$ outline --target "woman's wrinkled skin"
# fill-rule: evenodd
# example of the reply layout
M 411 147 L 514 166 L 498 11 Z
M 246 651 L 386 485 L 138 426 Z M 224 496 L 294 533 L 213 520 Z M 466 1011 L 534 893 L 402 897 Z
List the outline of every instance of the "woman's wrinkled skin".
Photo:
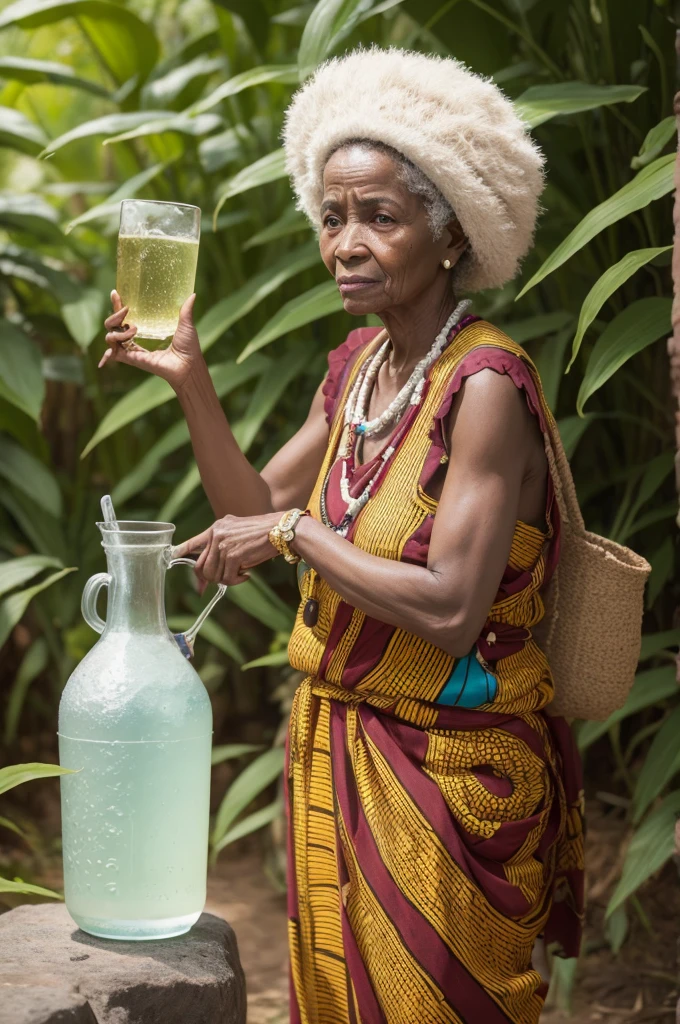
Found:
M 521 393 L 508 377 L 485 369 L 467 379 L 453 402 L 447 435 L 451 459 L 431 485 L 433 496 L 439 499 L 426 568 L 369 555 L 308 516 L 299 522 L 293 548 L 350 604 L 377 619 L 420 635 L 457 658 L 467 654 L 480 632 L 506 566 L 516 519 L 543 526 L 547 469 L 541 435 Z M 320 250 L 325 265 L 339 285 L 346 311 L 356 316 L 379 315 L 393 342 L 390 357 L 382 366 L 370 399 L 369 418 L 377 417 L 395 397 L 452 312 L 457 302 L 443 259 L 455 266 L 467 244 L 455 219 L 434 242 L 422 200 L 408 191 L 388 153 L 349 145 L 333 154 L 325 167 Z M 198 552 L 198 578 L 235 585 L 247 579 L 247 570 L 277 555 L 267 536 L 285 510 L 306 506 L 326 451 L 329 434 L 319 385 L 305 423 L 258 474 L 241 453 L 218 400 L 200 348 L 192 316 L 194 295 L 184 304 L 170 348 L 149 353 L 134 342 L 135 327 L 123 324 L 127 310 L 113 291 L 114 313 L 105 321 L 108 350 L 101 363 L 116 359 L 164 377 L 176 391 L 189 425 L 196 461 L 217 521 L 204 532 L 178 546 L 177 556 Z M 365 462 L 384 446 L 386 437 L 366 439 L 361 456 Z M 347 278 L 367 278 L 364 286 Z

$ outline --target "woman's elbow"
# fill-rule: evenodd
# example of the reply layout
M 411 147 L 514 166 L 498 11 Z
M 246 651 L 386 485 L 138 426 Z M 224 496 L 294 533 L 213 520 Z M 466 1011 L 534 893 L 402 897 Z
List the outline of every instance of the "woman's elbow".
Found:
M 435 615 L 433 623 L 434 641 L 437 646 L 456 659 L 463 658 L 469 654 L 479 636 L 480 627 L 478 622 L 467 609 L 461 608 L 452 614 L 450 611 Z

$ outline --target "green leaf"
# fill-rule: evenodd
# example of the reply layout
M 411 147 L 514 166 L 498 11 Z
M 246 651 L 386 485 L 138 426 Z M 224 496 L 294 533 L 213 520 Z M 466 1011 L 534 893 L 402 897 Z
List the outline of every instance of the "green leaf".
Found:
M 285 254 L 275 263 L 252 277 L 239 289 L 219 302 L 206 313 L 197 325 L 197 329 L 204 352 L 221 337 L 233 324 L 252 310 L 290 278 L 320 263 L 318 244 L 313 240 L 304 245 Z
M 656 735 L 647 753 L 633 793 L 633 823 L 638 823 L 650 805 L 666 785 L 680 770 L 680 745 L 677 740 L 680 733 L 680 706 L 677 706 L 666 719 Z
M 534 128 L 556 116 L 578 113 L 621 102 L 631 103 L 647 90 L 643 86 L 625 85 L 597 85 L 574 81 L 546 85 L 532 86 L 513 102 L 519 115 L 530 127 Z
M 287 355 L 273 362 L 260 378 L 245 412 L 233 428 L 233 433 L 242 452 L 247 453 L 261 426 L 291 383 L 309 364 L 309 353 L 305 346 L 301 346 L 296 358 Z
M 48 142 L 48 138 L 42 128 L 16 109 L 0 105 L 0 147 L 10 148 L 31 156 L 37 156 Z
M 235 14 L 242 19 L 255 45 L 261 50 L 266 45 L 269 27 L 269 18 L 268 13 L 261 0 L 216 0 L 219 6 L 230 12 Z
M 670 858 L 674 850 L 674 834 L 675 822 L 680 809 L 680 789 L 668 795 L 636 831 L 632 838 L 627 850 L 620 880 L 609 902 L 606 913 L 607 918 Z
M 58 214 L 56 209 L 40 195 L 28 193 L 15 193 L 5 192 L 0 194 L 0 226 L 6 226 L 9 230 L 16 229 L 28 232 L 53 243 L 64 243 L 64 238 L 58 223 Z
M 105 295 L 97 288 L 84 288 L 81 298 L 73 302 L 63 304 L 61 310 L 64 321 L 71 335 L 82 350 L 86 350 L 97 335 L 103 331 L 103 321 L 105 314 Z
M 343 299 L 339 292 L 335 281 L 328 281 L 316 286 L 286 303 L 276 313 L 248 344 L 239 356 L 237 362 L 241 363 L 254 353 L 278 338 L 311 322 L 343 310 Z
M 627 717 L 643 709 L 656 704 L 678 692 L 674 666 L 664 666 L 642 672 L 637 675 L 624 706 L 613 712 L 605 722 L 593 721 L 584 722 L 579 730 L 577 741 L 579 749 L 582 753 L 601 736 L 607 733 L 612 726 Z
M 287 84 L 297 84 L 299 80 L 297 65 L 257 65 L 222 83 L 210 94 L 187 109 L 186 113 L 194 115 L 208 110 L 225 99 L 241 92 L 246 89 L 272 82 Z
M 243 819 L 230 829 L 226 833 L 218 842 L 214 844 L 213 851 L 216 854 L 228 845 L 241 838 L 269 824 L 281 814 L 284 806 L 282 801 L 276 800 L 266 807 L 254 812 Z
M 305 215 L 299 212 L 291 204 L 279 218 L 247 240 L 242 247 L 243 252 L 252 248 L 272 242 L 294 233 L 309 229 L 310 225 Z
M 147 82 L 142 91 L 142 103 L 145 107 L 168 108 L 174 104 L 190 86 L 200 87 L 207 78 L 226 67 L 225 57 L 221 55 L 212 57 L 203 52 L 192 59 L 180 64 L 161 75 Z M 188 108 L 183 112 L 187 114 L 199 112 L 192 108 Z
M 590 290 L 581 307 L 576 333 L 573 341 L 571 358 L 565 372 L 569 372 L 578 353 L 584 334 L 604 304 L 616 290 L 638 270 L 657 256 L 672 249 L 672 245 L 662 247 L 641 249 L 629 252 L 619 261 L 607 269 Z
M 287 606 L 252 570 L 249 582 L 228 588 L 227 597 L 242 610 L 251 615 L 266 626 L 276 632 L 290 633 L 294 622 L 295 611 Z
M 59 765 L 35 762 L 11 765 L 0 769 L 0 795 L 19 785 L 32 780 L 75 773 L 72 769 L 63 768 Z
M 674 174 L 675 154 L 669 154 L 659 158 L 644 168 L 629 182 L 613 195 L 590 211 L 553 252 L 519 293 L 518 299 L 562 265 L 603 230 L 632 213 L 647 206 L 653 201 L 666 195 L 674 189 Z
M 673 629 L 652 634 L 643 635 L 642 640 L 640 656 L 641 662 L 646 660 L 663 650 L 677 648 L 680 644 L 680 629 Z
M 364 13 L 371 8 L 374 0 L 319 0 L 309 17 L 304 29 L 298 52 L 298 65 L 301 79 L 307 77 L 324 59 L 344 36 L 348 34 Z
M 160 521 L 172 521 L 187 499 L 201 484 L 200 472 L 197 464 L 192 463 L 186 473 L 172 490 L 159 511 L 158 516 Z
M 230 827 L 240 813 L 282 773 L 284 762 L 284 748 L 276 747 L 263 753 L 244 769 L 228 789 L 218 810 L 212 835 L 212 843 L 216 846 L 227 834 Z
M 270 666 L 275 667 L 289 665 L 289 659 L 287 649 L 285 650 L 277 651 L 263 656 L 241 665 L 241 670 L 243 671 L 258 667 L 266 667 Z
M 110 98 L 108 90 L 96 82 L 78 77 L 70 66 L 59 62 L 40 60 L 19 56 L 5 56 L 0 56 L 0 78 L 19 81 L 25 84 L 49 83 L 53 85 L 60 85 L 80 89 L 99 96 Z M 48 142 L 46 135 L 41 143 L 41 148 Z
M 68 574 L 77 570 L 75 567 L 70 567 L 53 574 L 44 581 L 25 590 L 9 596 L 0 603 L 0 648 L 6 642 L 13 629 L 22 617 L 32 599 L 38 594 L 49 587 Z
M 22 585 L 42 571 L 47 568 L 61 568 L 61 561 L 55 557 L 38 554 L 32 554 L 8 560 L 0 563 L 0 596 L 1 596 Z
M 613 954 L 616 956 L 622 947 L 628 933 L 629 927 L 628 916 L 624 905 L 620 905 L 611 915 L 606 923 L 605 930 L 605 934 Z
M 231 759 L 235 759 L 249 753 L 254 753 L 262 749 L 262 744 L 242 743 L 236 743 L 212 747 L 211 764 L 215 765 Z
M 40 351 L 32 339 L 23 331 L 7 320 L 0 318 L 0 335 L 2 339 L 0 346 L 0 396 L 38 422 L 45 394 L 45 385 L 41 370 Z
M 11 881 L 4 878 L 0 877 L 0 892 L 44 896 L 56 899 L 63 900 L 64 897 L 60 894 L 51 890 L 17 880 Z
M 565 328 L 543 342 L 534 358 L 534 362 L 539 373 L 545 398 L 551 411 L 557 408 L 560 385 L 563 377 L 563 369 L 565 358 L 565 353 L 571 332 L 570 328 Z
M 645 603 L 647 609 L 651 609 L 654 605 L 656 600 L 673 573 L 674 549 L 674 537 L 669 534 L 664 539 L 659 546 L 648 555 L 648 559 L 651 566 L 651 572 L 647 583 Z
M 23 658 L 10 689 L 6 707 L 3 739 L 7 747 L 15 741 L 18 729 L 18 725 L 28 689 L 35 678 L 46 668 L 48 661 L 48 648 L 44 637 L 37 637 L 30 646 Z
M 204 353 L 223 335 L 226 330 L 290 278 L 314 265 L 319 259 L 317 243 L 310 243 L 288 254 L 275 264 L 254 277 L 245 285 L 213 307 L 196 325 L 202 348 Z M 84 459 L 101 441 L 126 425 L 173 398 L 174 392 L 165 381 L 157 377 L 150 377 L 125 395 L 107 413 L 81 455 Z
M 633 157 L 630 165 L 633 170 L 637 170 L 645 166 L 658 156 L 670 141 L 677 134 L 676 117 L 672 115 L 665 118 L 648 132 L 637 156 Z
M 120 210 L 120 202 L 124 199 L 135 197 L 138 193 L 144 187 L 168 166 L 168 161 L 154 164 L 128 179 L 103 202 L 91 208 L 69 222 L 65 228 L 65 234 L 69 233 L 76 227 L 94 220 L 110 217 L 118 217 Z
M 530 341 L 541 338 L 561 330 L 572 323 L 573 317 L 571 313 L 564 311 L 557 311 L 549 314 L 539 314 L 523 319 L 509 322 L 503 325 L 503 330 L 517 343 L 523 345 Z
M 577 412 L 581 415 L 586 402 L 626 361 L 671 330 L 670 322 L 672 302 L 671 298 L 649 297 L 635 301 L 628 306 L 609 323 L 596 342 L 590 355 L 585 375 L 580 387 L 576 404 Z
M 176 132 L 196 137 L 206 135 L 223 125 L 223 119 L 215 114 L 202 114 L 195 116 L 188 116 L 184 111 L 167 116 L 160 117 L 105 139 L 103 145 L 107 145 L 151 135 L 161 135 L 167 132 Z
M 558 421 L 558 427 L 563 446 L 568 459 L 572 458 L 580 440 L 593 419 L 595 418 L 593 414 L 587 414 L 583 416 L 575 415 L 563 418 Z
M 227 200 L 232 197 L 268 183 L 278 180 L 287 176 L 284 149 L 280 148 L 266 155 L 238 172 L 225 183 L 219 191 L 217 204 L 213 214 L 213 222 L 215 222 L 222 207 Z
M 143 82 L 157 61 L 159 49 L 154 31 L 130 9 L 108 0 L 19 0 L 0 11 L 0 29 L 15 25 L 25 29 L 31 29 L 60 21 L 66 18 L 75 18 L 102 60 L 115 81 L 119 84 L 126 83 L 136 75 Z
M 0 475 L 12 483 L 30 497 L 42 508 L 50 514 L 58 518 L 62 511 L 61 493 L 56 480 L 48 467 L 20 445 L 6 437 L 0 436 Z
M 9 819 L 2 816 L 0 816 L 0 826 L 12 831 L 17 834 L 23 838 L 25 838 L 25 834 L 21 828 Z
M 137 110 L 128 112 L 119 112 L 105 115 L 82 123 L 53 140 L 45 148 L 40 155 L 43 159 L 74 141 L 100 135 L 110 136 L 121 133 L 146 123 L 156 121 L 162 117 L 176 117 L 175 113 L 171 111 L 148 110 L 144 111 Z

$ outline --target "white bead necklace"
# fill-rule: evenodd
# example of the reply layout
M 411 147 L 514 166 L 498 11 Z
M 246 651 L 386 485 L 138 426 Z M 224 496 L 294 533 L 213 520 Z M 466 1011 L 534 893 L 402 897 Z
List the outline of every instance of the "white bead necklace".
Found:
M 374 384 L 382 365 L 388 357 L 390 344 L 389 338 L 383 343 L 372 358 L 365 363 L 349 396 L 345 408 L 344 422 L 353 428 L 356 433 L 365 436 L 381 433 L 398 421 L 409 403 L 415 405 L 420 403 L 426 375 L 429 368 L 442 352 L 451 331 L 470 306 L 472 300 L 463 300 L 457 306 L 437 336 L 429 352 L 417 363 L 408 380 L 386 409 L 377 417 L 367 422 L 366 416 Z
M 345 448 L 341 456 L 342 468 L 340 483 L 341 497 L 348 507 L 340 525 L 332 528 L 341 536 L 346 536 L 352 522 L 368 501 L 375 485 L 396 449 L 390 445 L 385 448 L 372 476 L 358 497 L 354 498 L 350 494 L 347 465 L 352 443 L 352 433 L 368 436 L 383 431 L 398 420 L 409 403 L 415 405 L 420 404 L 427 371 L 444 349 L 451 331 L 463 316 L 471 304 L 471 300 L 463 300 L 457 306 L 436 338 L 429 352 L 418 363 L 403 388 L 382 414 L 367 423 L 366 413 L 373 385 L 382 364 L 388 356 L 389 338 L 380 347 L 374 356 L 365 362 L 347 399 L 344 415 L 345 431 Z M 322 493 L 322 517 L 328 525 L 332 525 L 324 513 L 325 509 L 325 487 L 328 481 L 327 476 Z

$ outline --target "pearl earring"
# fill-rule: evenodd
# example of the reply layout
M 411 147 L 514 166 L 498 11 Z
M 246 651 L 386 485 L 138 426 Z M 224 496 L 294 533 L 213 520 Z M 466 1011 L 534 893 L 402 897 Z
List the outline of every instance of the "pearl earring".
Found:
M 442 262 L 442 267 L 443 265 L 444 269 L 449 270 L 451 267 L 451 261 L 448 259 L 444 259 Z

